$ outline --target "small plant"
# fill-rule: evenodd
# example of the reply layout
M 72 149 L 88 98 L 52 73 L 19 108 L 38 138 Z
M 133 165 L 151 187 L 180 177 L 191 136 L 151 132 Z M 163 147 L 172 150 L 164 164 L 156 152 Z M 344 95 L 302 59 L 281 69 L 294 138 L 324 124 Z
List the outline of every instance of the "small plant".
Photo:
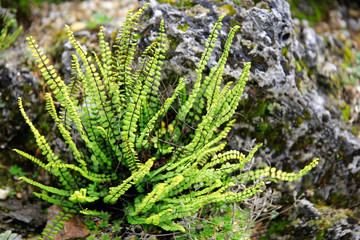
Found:
M 107 16 L 105 13 L 100 12 L 96 12 L 92 17 L 93 19 L 92 21 L 88 21 L 86 24 L 88 28 L 93 29 L 103 24 L 108 23 L 112 21 L 112 18 Z
M 9 172 L 12 176 L 17 177 L 21 177 L 26 175 L 22 168 L 16 165 L 14 165 L 9 168 Z
M 58 178 L 60 183 L 55 186 L 49 186 L 25 177 L 20 178 L 40 188 L 43 192 L 34 194 L 45 201 L 71 209 L 86 215 L 101 216 L 101 212 L 96 207 L 102 202 L 108 205 L 116 204 L 116 209 L 121 209 L 128 224 L 153 230 L 159 228 L 172 232 L 188 232 L 183 220 L 195 215 L 206 205 L 220 203 L 229 204 L 241 201 L 263 191 L 266 180 L 295 181 L 317 165 L 317 158 L 298 173 L 286 173 L 274 168 L 267 168 L 249 172 L 241 172 L 246 163 L 250 161 L 261 144 L 256 145 L 247 155 L 235 150 L 224 151 L 226 144 L 225 139 L 235 120 L 231 120 L 239 103 L 249 73 L 250 63 L 244 64 L 242 76 L 237 80 L 223 84 L 222 75 L 228 56 L 232 40 L 240 27 L 235 25 L 230 31 L 217 65 L 205 72 L 222 24 L 223 16 L 215 23 L 205 44 L 205 48 L 196 70 L 197 75 L 192 89 L 187 89 L 185 83 L 186 77 L 181 77 L 177 85 L 173 90 L 162 86 L 161 70 L 169 44 L 165 32 L 164 21 L 160 22 L 158 38 L 147 47 L 140 56 L 137 56 L 136 26 L 146 6 L 134 13 L 130 12 L 117 35 L 113 46 L 106 42 L 102 27 L 99 32 L 100 54 L 88 53 L 75 38 L 70 28 L 66 26 L 69 38 L 77 53 L 73 55 L 72 64 L 73 77 L 70 85 L 66 85 L 32 37 L 27 38 L 30 47 L 40 70 L 52 92 L 46 94 L 46 108 L 49 112 L 71 152 L 69 156 L 54 153 L 44 136 L 37 130 L 28 117 L 19 97 L 19 108 L 34 136 L 45 160 L 38 159 L 18 149 L 13 150 L 27 158 Z M 257 183 L 236 193 L 229 189 L 239 181 L 253 181 Z M 229 221 L 224 217 L 226 224 L 218 227 L 226 233 L 231 232 Z M 107 227 L 108 220 L 99 222 L 99 227 Z
M 22 26 L 18 27 L 17 23 L 14 17 L 1 8 L 1 0 L 0 2 L 0 48 L 0 52 L 8 48 L 16 39 L 22 30 Z
M 5 231 L 6 232 L 0 234 L 0 240 L 21 240 L 22 238 L 22 236 L 15 233 L 11 233 L 13 232 L 10 230 L 9 230 Z
M 190 217 L 184 219 L 184 225 L 188 225 L 187 227 L 188 231 L 184 234 L 178 234 L 175 239 L 183 240 L 192 238 L 201 240 L 210 239 L 235 239 L 233 240 L 249 239 L 250 233 L 249 229 L 247 227 L 247 223 L 250 213 L 249 211 L 240 209 L 236 204 L 221 204 L 222 212 L 214 212 L 212 211 L 204 213 L 202 217 L 188 218 Z M 211 205 L 207 207 L 209 210 L 216 206 Z

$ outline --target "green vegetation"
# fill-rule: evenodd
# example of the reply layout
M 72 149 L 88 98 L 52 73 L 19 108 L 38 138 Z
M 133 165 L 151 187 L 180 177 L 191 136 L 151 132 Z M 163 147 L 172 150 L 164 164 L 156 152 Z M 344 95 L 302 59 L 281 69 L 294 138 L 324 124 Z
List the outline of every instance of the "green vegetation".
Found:
M 162 81 L 161 70 L 169 45 L 162 20 L 157 37 L 138 57 L 135 29 L 146 5 L 135 13 L 130 11 L 112 46 L 106 42 L 102 27 L 99 33 L 100 54 L 88 53 L 75 38 L 70 28 L 66 26 L 69 39 L 77 54 L 72 55 L 72 83 L 66 86 L 32 36 L 27 39 L 41 73 L 52 92 L 45 95 L 47 110 L 54 121 L 70 152 L 54 153 L 45 136 L 40 133 L 27 116 L 22 99 L 18 98 L 20 111 L 33 134 L 43 157 L 37 158 L 18 149 L 13 150 L 53 175 L 60 181 L 52 187 L 26 177 L 19 178 L 41 189 L 33 194 L 46 201 L 64 207 L 65 211 L 57 217 L 43 232 L 44 238 L 52 238 L 62 227 L 64 222 L 73 211 L 88 216 L 96 216 L 102 219 L 98 227 L 87 223 L 95 232 L 90 238 L 96 238 L 98 229 L 107 227 L 109 222 L 102 211 L 109 208 L 121 209 L 122 216 L 117 215 L 115 220 L 124 219 L 121 223 L 140 227 L 148 232 L 166 231 L 181 234 L 197 234 L 203 238 L 213 235 L 235 239 L 242 235 L 241 224 L 234 228 L 232 219 L 244 219 L 244 214 L 228 205 L 242 201 L 263 191 L 265 183 L 269 180 L 296 181 L 317 165 L 317 158 L 297 173 L 288 173 L 269 167 L 252 171 L 241 171 L 262 144 L 256 145 L 247 155 L 235 150 L 224 150 L 226 146 L 225 139 L 234 122 L 232 118 L 238 105 L 249 74 L 250 64 L 246 62 L 240 79 L 223 84 L 222 75 L 228 56 L 232 40 L 239 26 L 233 27 L 230 31 L 217 65 L 206 71 L 207 65 L 221 29 L 223 16 L 214 26 L 205 44 L 205 48 L 196 70 L 196 80 L 191 89 L 187 89 L 185 83 L 186 77 L 181 77 L 175 89 L 169 89 Z M 208 223 L 203 223 L 204 229 L 192 230 L 198 223 L 196 218 L 191 223 L 186 220 L 202 212 L 210 204 L 226 205 L 224 214 L 201 216 L 208 219 Z M 239 186 L 240 182 L 244 187 L 233 192 L 231 186 Z M 279 106 L 275 104 L 268 107 L 269 111 L 275 111 Z M 109 239 L 115 236 L 106 234 L 101 239 Z M 226 214 L 232 210 L 232 217 Z M 254 184 L 246 187 L 247 182 Z
M 9 169 L 9 172 L 12 176 L 21 177 L 26 175 L 22 168 L 16 165 L 12 165 Z
M 331 5 L 334 1 L 332 0 L 321 0 L 317 1 L 315 0 L 311 0 L 301 1 L 302 2 L 302 6 L 301 7 L 299 3 L 300 1 L 298 0 L 288 0 L 292 14 L 293 18 L 305 19 L 309 21 L 310 23 L 317 22 L 318 22 L 323 19 L 326 15 Z
M 16 19 L 9 13 L 0 11 L 0 52 L 8 48 L 16 39 L 22 30 L 22 26 L 18 27 Z M 1 0 L 0 2 L 0 8 L 1 6 Z

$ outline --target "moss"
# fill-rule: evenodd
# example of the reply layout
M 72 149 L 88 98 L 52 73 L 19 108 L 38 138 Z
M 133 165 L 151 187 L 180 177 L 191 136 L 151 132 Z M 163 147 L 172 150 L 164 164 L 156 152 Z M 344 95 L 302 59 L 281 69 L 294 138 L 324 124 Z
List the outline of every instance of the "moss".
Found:
M 297 76 L 295 76 L 295 79 L 296 85 L 299 91 L 303 94 L 303 90 L 301 85 L 302 81 L 302 78 L 301 78 Z
M 350 117 L 350 107 L 349 105 L 345 105 L 342 109 L 341 111 L 342 113 L 343 118 L 345 122 L 348 122 Z
M 179 7 L 189 9 L 195 5 L 194 2 L 194 0 L 177 0 L 176 2 L 176 6 Z
M 343 50 L 344 52 L 344 58 L 345 62 L 347 62 L 348 63 L 353 61 L 353 56 L 352 51 L 349 46 L 345 45 Z
M 297 72 L 301 72 L 302 71 L 302 67 L 299 61 L 295 61 Z
M 203 13 L 207 14 L 210 13 L 210 9 L 204 7 L 200 5 L 196 5 L 194 6 L 187 11 L 185 12 L 187 16 L 194 17 L 195 17 L 199 14 Z
M 189 26 L 188 24 L 179 24 L 177 28 L 177 29 L 181 30 L 185 32 Z
M 170 48 L 168 54 L 171 55 L 173 54 L 173 50 L 174 52 L 175 50 L 180 43 L 182 41 L 178 38 L 175 38 L 170 35 L 168 37 Z
M 286 123 L 282 115 L 282 107 L 279 103 L 261 98 L 261 96 L 258 96 L 255 98 L 259 100 L 251 100 L 250 98 L 242 104 L 241 108 L 243 108 L 246 113 L 246 122 L 250 123 L 254 128 L 250 133 L 250 129 L 245 129 L 240 133 L 245 137 L 250 135 L 255 138 L 260 142 L 264 142 L 266 140 L 268 146 L 273 149 L 277 151 L 282 151 L 286 146 L 287 141 L 286 138 L 286 133 L 290 133 L 289 127 Z M 283 119 L 278 122 L 274 122 L 270 123 L 270 118 L 274 118 L 273 117 L 277 118 L 282 117 Z
M 352 126 L 351 131 L 352 134 L 357 135 L 358 131 L 356 126 Z
M 288 50 L 285 46 L 283 49 L 282 47 L 282 54 L 284 57 L 288 59 L 289 58 L 288 54 Z
M 276 111 L 283 111 L 283 108 L 279 103 L 275 102 L 273 103 L 271 103 L 267 105 L 267 109 L 268 111 L 271 115 L 275 115 Z
M 174 4 L 176 3 L 176 0 L 160 0 L 157 2 L 161 3 L 165 3 Z
M 310 120 L 311 116 L 311 115 L 310 111 L 306 110 L 305 109 L 304 117 L 306 120 Z
M 300 116 L 296 117 L 295 119 L 297 123 L 297 125 L 301 125 L 303 122 L 303 118 Z
M 234 4 L 241 6 L 243 5 L 243 4 L 242 0 L 233 0 Z
M 219 6 L 219 10 L 222 12 L 225 12 L 226 14 L 231 16 L 235 14 L 236 14 L 236 10 L 234 9 L 232 5 L 228 4 L 229 5 L 224 5 L 220 7 Z

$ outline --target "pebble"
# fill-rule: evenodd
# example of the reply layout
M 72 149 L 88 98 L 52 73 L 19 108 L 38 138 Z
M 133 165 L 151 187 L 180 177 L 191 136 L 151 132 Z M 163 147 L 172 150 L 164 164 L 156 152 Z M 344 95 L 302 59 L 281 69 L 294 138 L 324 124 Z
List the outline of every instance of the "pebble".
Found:
M 17 194 L 16 192 L 16 196 L 19 200 L 20 199 L 23 197 L 23 194 L 19 192 Z
M 351 17 L 358 18 L 360 17 L 360 11 L 359 10 L 355 10 L 350 8 L 349 10 L 348 8 L 348 12 Z
M 6 200 L 8 196 L 9 192 L 9 189 L 7 188 L 5 189 L 0 189 L 0 200 Z
M 78 32 L 86 29 L 87 27 L 87 25 L 83 22 L 76 22 L 72 24 L 71 25 L 70 27 L 73 32 Z

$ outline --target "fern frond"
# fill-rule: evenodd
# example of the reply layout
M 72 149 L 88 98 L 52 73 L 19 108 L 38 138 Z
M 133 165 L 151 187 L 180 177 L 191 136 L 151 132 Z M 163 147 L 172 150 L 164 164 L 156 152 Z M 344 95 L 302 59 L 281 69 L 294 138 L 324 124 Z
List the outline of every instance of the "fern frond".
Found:
M 70 28 L 66 26 L 68 37 L 77 54 L 72 56 L 72 82 L 68 85 L 57 75 L 53 67 L 34 39 L 29 36 L 28 41 L 39 68 L 60 106 L 58 114 L 51 93 L 46 93 L 46 108 L 59 130 L 66 144 L 71 151 L 69 160 L 61 160 L 52 150 L 47 142 L 30 121 L 19 98 L 19 108 L 34 135 L 38 145 L 47 161 L 45 162 L 17 149 L 13 150 L 58 177 L 64 189 L 50 187 L 24 177 L 24 181 L 43 189 L 37 196 L 51 203 L 82 209 L 82 205 L 103 199 L 104 203 L 114 204 L 130 190 L 139 192 L 135 198 L 124 202 L 128 222 L 132 224 L 152 224 L 169 231 L 186 231 L 177 220 L 193 215 L 205 205 L 212 203 L 231 203 L 241 201 L 263 191 L 266 180 L 294 181 L 310 171 L 317 163 L 317 159 L 297 173 L 286 173 L 274 168 L 267 168 L 246 173 L 241 172 L 247 162 L 250 162 L 261 144 L 256 145 L 246 156 L 239 151 L 225 151 L 226 143 L 225 139 L 235 120 L 231 120 L 240 101 L 250 70 L 250 63 L 246 63 L 239 79 L 224 84 L 222 75 L 227 61 L 232 41 L 240 27 L 233 27 L 227 37 L 223 52 L 216 65 L 211 68 L 207 66 L 214 48 L 221 45 L 216 43 L 222 24 L 223 15 L 213 27 L 205 44 L 205 48 L 197 67 L 195 82 L 191 91 L 186 90 L 185 77 L 181 77 L 175 89 L 161 86 L 161 72 L 167 50 L 169 46 L 163 21 L 161 21 L 156 40 L 146 47 L 138 59 L 136 27 L 147 4 L 135 13 L 130 11 L 116 36 L 112 48 L 106 39 L 101 26 L 99 36 L 100 53 L 88 52 L 75 38 Z M 259 184 L 236 193 L 229 191 L 239 180 L 244 182 L 259 180 Z M 49 238 L 61 227 L 53 225 L 43 234 Z M 99 214 L 92 210 L 85 209 L 80 212 L 86 214 Z
M 248 171 L 250 172 L 240 174 L 239 177 L 242 181 L 243 182 L 251 181 L 259 179 L 264 178 L 275 180 L 289 181 L 290 182 L 298 180 L 299 178 L 303 176 L 316 166 L 317 166 L 319 158 L 316 158 L 297 173 L 291 172 L 292 173 L 283 172 L 282 170 L 278 170 L 274 167 L 272 168 L 268 167 L 264 169 L 260 169 L 253 171 Z
M 138 148 L 147 144 L 148 144 L 148 140 L 146 138 L 150 137 L 150 133 L 152 133 L 155 129 L 155 124 L 158 120 L 162 118 L 163 114 L 164 114 L 168 111 L 171 106 L 171 105 L 176 99 L 179 95 L 180 92 L 184 89 L 185 89 L 185 78 L 180 78 L 179 83 L 179 84 L 175 89 L 173 95 L 164 102 L 164 103 L 158 111 L 148 122 L 144 129 L 140 134 L 140 136 L 137 142 L 138 144 L 137 146 Z
M 38 146 L 41 150 L 43 155 L 45 155 L 47 159 L 48 162 L 56 162 L 60 161 L 58 156 L 52 151 L 46 140 L 44 136 L 40 134 L 31 121 L 28 117 L 23 107 L 22 100 L 21 98 L 18 98 L 18 102 L 20 111 L 26 122 L 29 126 L 36 140 Z
M 17 152 L 17 153 L 26 158 L 30 160 L 38 165 L 42 168 L 43 168 L 47 170 L 49 169 L 46 169 L 46 166 L 42 161 L 36 158 L 29 154 L 17 149 L 13 149 L 13 151 Z
M 93 173 L 76 166 L 72 164 L 56 163 L 48 163 L 45 168 L 49 168 L 54 167 L 60 169 L 70 169 L 74 170 L 78 172 L 85 178 L 90 180 L 94 182 L 104 182 L 109 181 L 113 178 L 108 176 L 107 176 L 104 174 L 99 174 Z
M 46 108 L 50 115 L 52 117 L 56 124 L 65 141 L 69 146 L 69 147 L 73 152 L 75 158 L 80 164 L 85 169 L 87 165 L 83 159 L 82 155 L 77 148 L 75 143 L 73 141 L 69 132 L 62 123 L 61 123 L 56 111 L 54 103 L 50 93 L 46 93 L 45 95 L 46 103 Z
M 109 194 L 104 198 L 104 202 L 107 203 L 115 203 L 118 199 L 120 197 L 133 185 L 137 183 L 148 173 L 149 173 L 150 169 L 153 165 L 154 164 L 155 158 L 151 158 L 143 165 L 145 166 L 140 167 L 138 171 L 133 173 L 130 177 L 123 181 L 123 183 L 116 187 L 110 187 Z
M 60 189 L 53 187 L 44 185 L 40 183 L 26 177 L 20 177 L 19 179 L 24 181 L 30 184 L 40 188 L 48 192 L 62 196 L 68 196 L 70 194 L 69 191 Z
M 222 23 L 221 22 L 224 16 L 220 16 L 222 17 L 219 17 L 218 22 L 214 25 L 205 45 L 205 49 L 198 64 L 196 72 L 197 74 L 197 78 L 192 91 L 190 95 L 185 103 L 182 107 L 180 112 L 179 113 L 178 117 L 181 118 L 180 121 L 184 120 L 185 121 L 188 114 L 191 108 L 193 108 L 194 103 L 200 99 L 199 95 L 201 96 L 202 92 L 201 88 L 202 78 L 202 73 L 205 69 L 205 67 L 210 58 L 211 54 L 213 50 L 214 44 L 217 40 L 218 34 L 217 36 L 217 31 L 222 28 L 221 27 Z
M 55 195 L 56 196 L 50 196 L 45 193 L 41 193 L 33 192 L 34 195 L 43 200 L 52 204 L 65 207 L 74 207 L 74 204 L 71 202 L 63 199 L 63 197 L 61 198 Z

